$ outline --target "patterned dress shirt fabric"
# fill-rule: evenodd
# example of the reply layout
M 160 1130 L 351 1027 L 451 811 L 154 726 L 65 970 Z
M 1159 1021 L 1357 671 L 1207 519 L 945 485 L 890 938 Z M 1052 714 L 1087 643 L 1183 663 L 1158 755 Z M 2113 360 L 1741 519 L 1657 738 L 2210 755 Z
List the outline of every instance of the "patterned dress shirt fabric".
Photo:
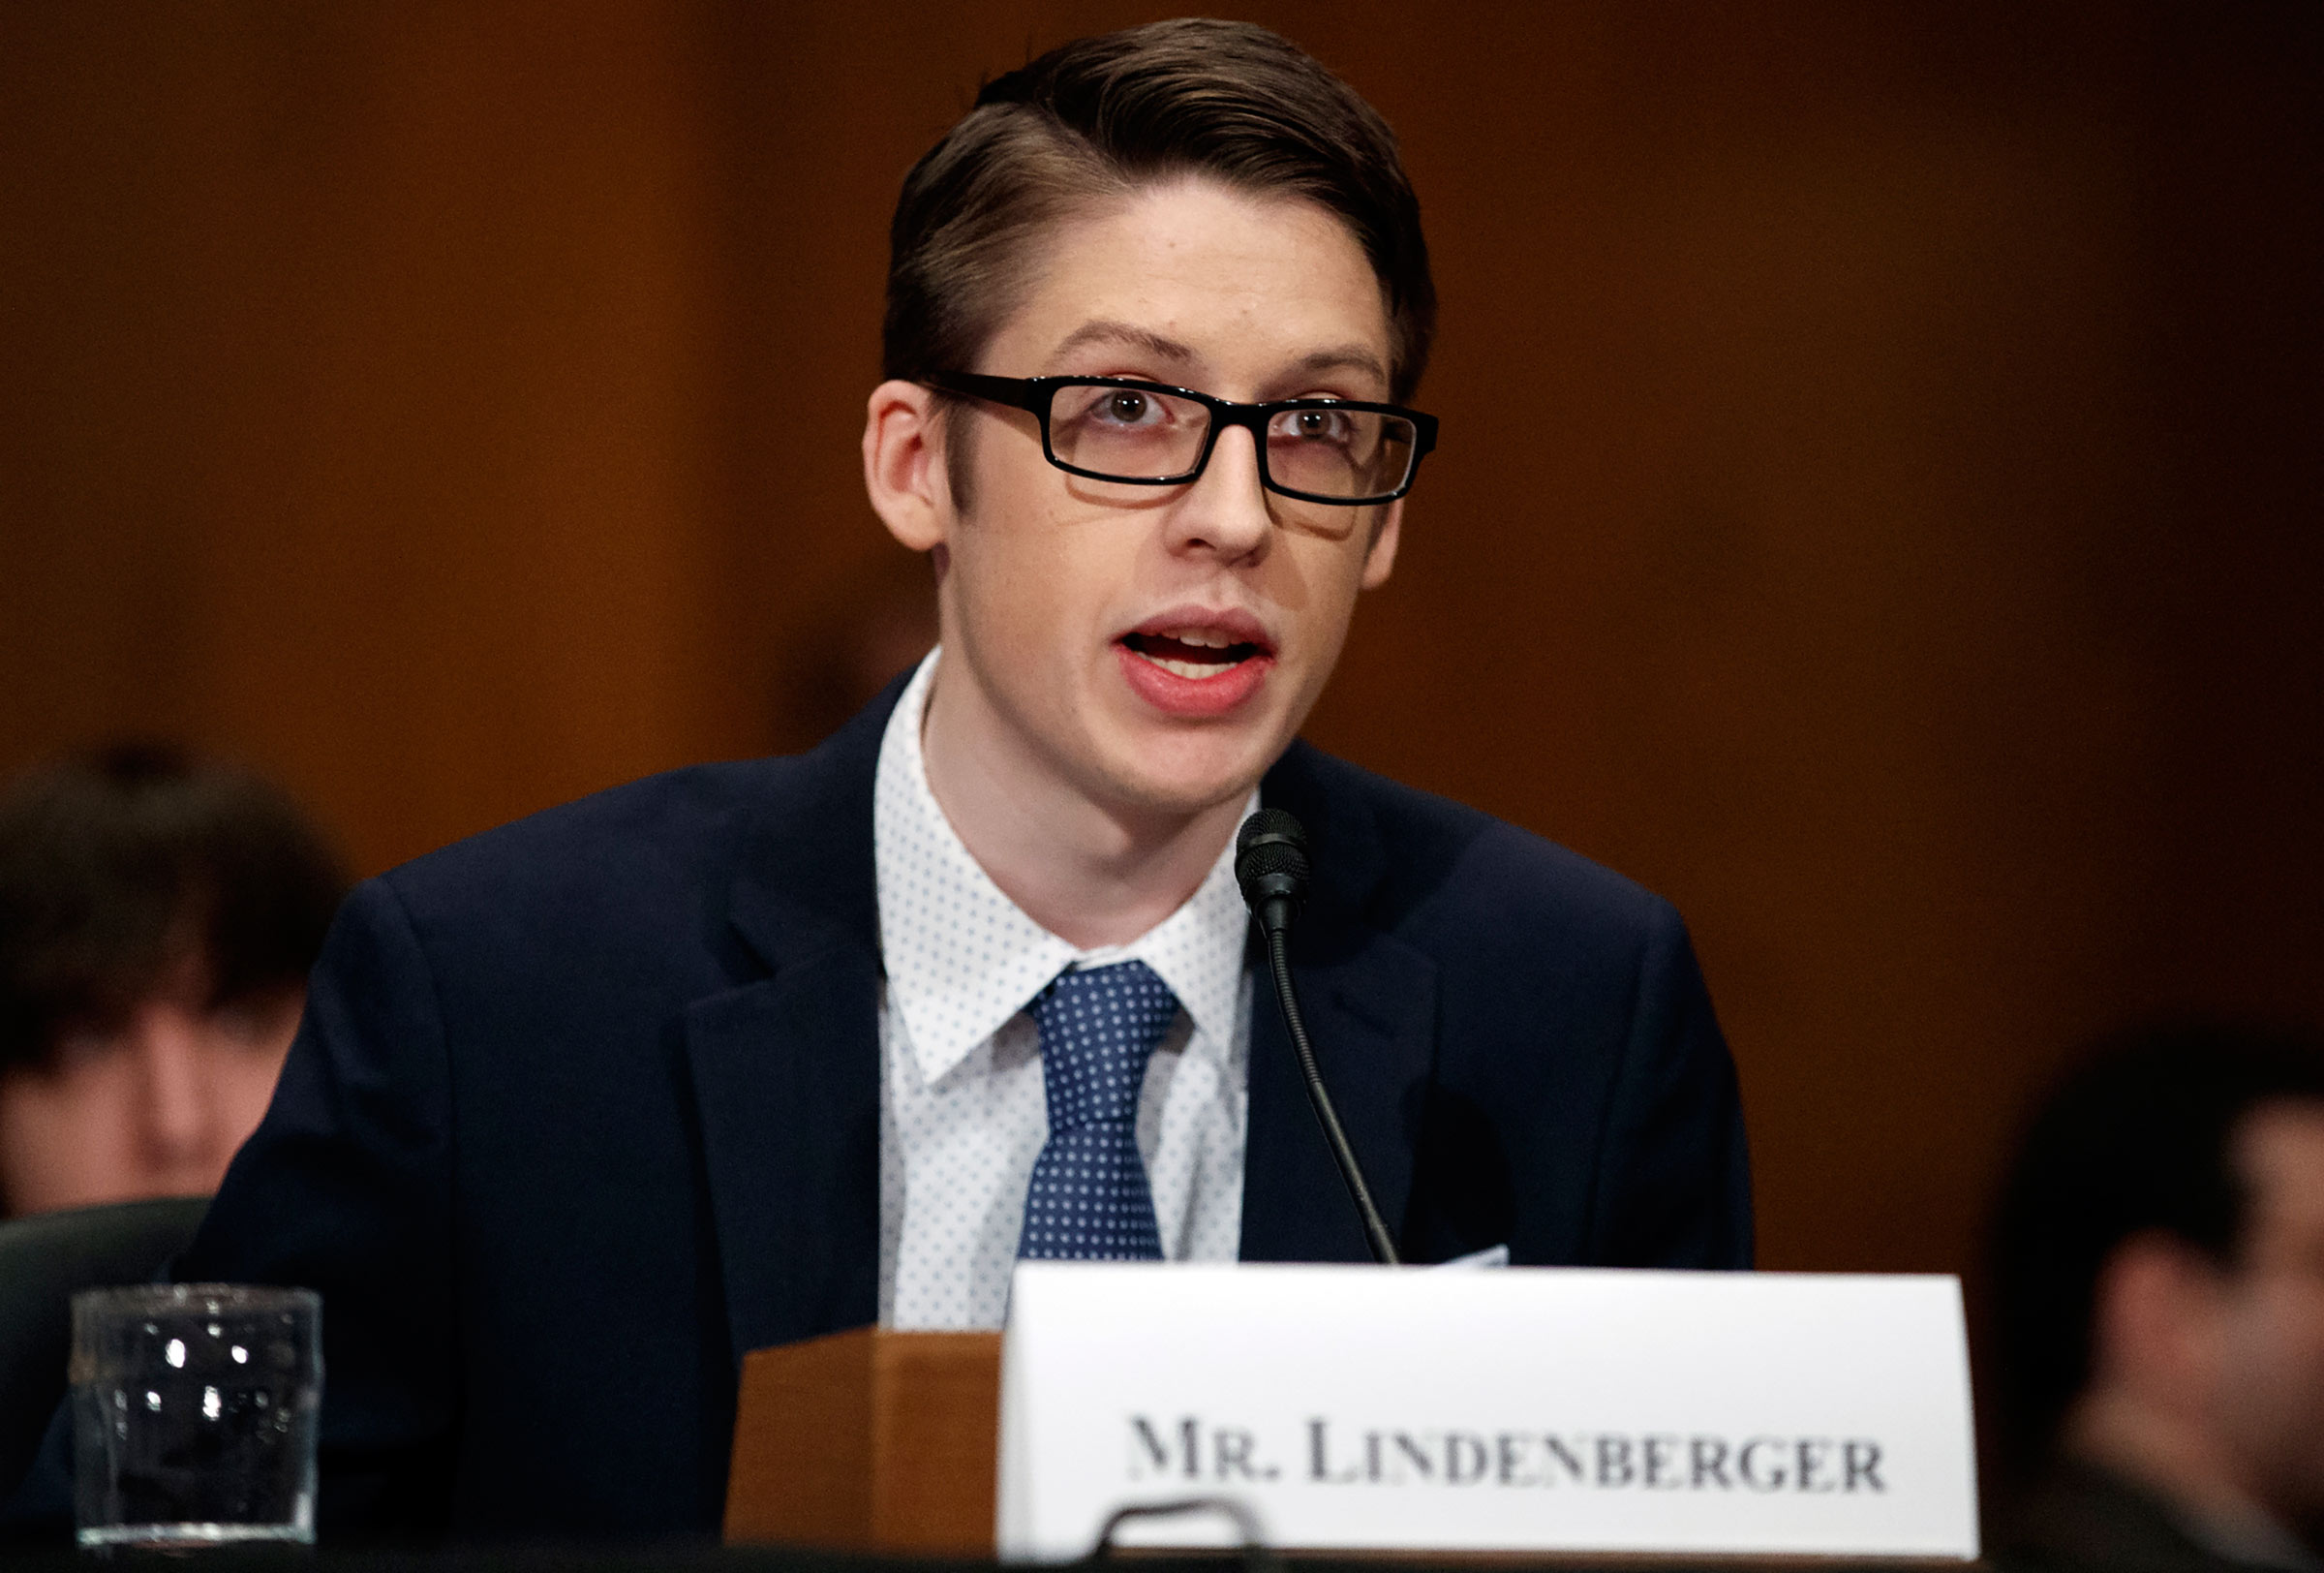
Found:
M 874 861 L 885 981 L 879 1026 L 882 1050 L 880 1322 L 902 1329 L 996 1329 L 1003 1321 L 1031 1171 L 1049 1131 L 1037 1031 L 1024 1008 L 1060 971 L 1142 960 L 1167 983 L 1182 1006 L 1147 1068 L 1136 1126 L 1167 1260 L 1233 1261 L 1239 1246 L 1252 981 L 1244 966 L 1248 917 L 1234 878 L 1231 841 L 1192 897 L 1156 927 L 1130 943 L 1086 951 L 1038 925 L 996 886 L 963 846 L 928 786 L 920 730 L 941 650 L 924 661 L 890 717 L 877 760 L 873 803 Z

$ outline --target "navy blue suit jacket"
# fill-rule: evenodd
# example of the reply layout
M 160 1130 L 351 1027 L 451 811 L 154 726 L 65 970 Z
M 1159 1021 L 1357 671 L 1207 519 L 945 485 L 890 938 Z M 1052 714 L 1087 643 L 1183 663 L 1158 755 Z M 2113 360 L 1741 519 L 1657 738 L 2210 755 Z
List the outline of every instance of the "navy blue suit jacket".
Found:
M 810 755 L 679 770 L 544 813 L 431 854 L 358 887 L 334 925 L 272 1110 L 233 1165 L 179 1277 L 312 1285 L 326 1299 L 323 1531 L 471 1536 L 714 1532 L 720 1519 L 740 1358 L 746 1351 L 876 1320 L 880 968 L 872 828 L 875 756 L 900 685 Z M 1308 826 L 1317 875 L 1294 941 L 1294 967 L 1324 1070 L 1385 1217 L 1419 1262 L 1507 1243 L 1516 1263 L 1741 1267 L 1751 1259 L 1748 1168 L 1734 1075 L 1679 917 L 1661 900 L 1548 842 L 1295 745 L 1261 788 Z M 1241 1254 L 1246 1260 L 1368 1260 L 1264 984 L 1252 1023 Z

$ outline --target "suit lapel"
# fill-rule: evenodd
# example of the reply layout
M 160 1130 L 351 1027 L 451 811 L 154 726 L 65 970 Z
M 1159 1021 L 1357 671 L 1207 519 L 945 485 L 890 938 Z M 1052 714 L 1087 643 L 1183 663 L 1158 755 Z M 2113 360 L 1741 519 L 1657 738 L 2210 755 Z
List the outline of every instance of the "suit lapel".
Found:
M 1372 945 L 1331 962 L 1294 958 L 1293 971 L 1321 1073 L 1391 1233 L 1400 1235 L 1413 1179 L 1415 1143 L 1433 1055 L 1434 965 L 1392 940 L 1377 936 Z M 1246 1260 L 1363 1262 L 1372 1259 L 1353 1205 L 1314 1115 L 1264 968 L 1255 989 L 1249 1068 L 1249 1104 L 1240 1257 Z
M 695 1002 L 685 1014 L 686 1043 L 734 1359 L 754 1348 L 873 1322 L 877 1316 L 880 1055 L 876 1028 L 880 979 L 872 795 L 880 738 L 902 684 L 902 678 L 818 750 L 785 764 L 748 830 L 727 902 L 730 926 L 767 974 Z
M 1313 752 L 1297 743 L 1262 786 L 1263 800 L 1297 814 L 1307 828 L 1316 867 L 1309 902 L 1293 933 L 1292 967 L 1318 1064 L 1385 1221 L 1399 1236 L 1412 1187 L 1417 1135 L 1434 1061 L 1437 978 L 1432 960 L 1365 921 L 1365 903 L 1387 867 L 1379 832 L 1363 803 L 1350 791 L 1325 792 L 1315 777 Z M 1249 1073 L 1249 1100 L 1240 1256 L 1259 1261 L 1369 1261 L 1370 1255 L 1349 1196 L 1308 1101 L 1257 940 Z

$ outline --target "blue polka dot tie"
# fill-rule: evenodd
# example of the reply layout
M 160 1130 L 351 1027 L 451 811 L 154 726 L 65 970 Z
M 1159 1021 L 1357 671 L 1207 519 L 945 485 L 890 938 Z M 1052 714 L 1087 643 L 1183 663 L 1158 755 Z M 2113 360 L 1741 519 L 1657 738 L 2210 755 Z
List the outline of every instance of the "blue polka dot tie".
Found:
M 1144 962 L 1130 961 L 1105 968 L 1063 972 L 1027 1007 L 1039 1029 L 1050 1133 L 1031 1172 L 1019 1254 L 1022 1259 L 1161 1259 L 1162 1251 L 1149 1185 L 1134 1130 L 1147 1064 L 1175 1017 L 1178 1002 L 1169 987 Z

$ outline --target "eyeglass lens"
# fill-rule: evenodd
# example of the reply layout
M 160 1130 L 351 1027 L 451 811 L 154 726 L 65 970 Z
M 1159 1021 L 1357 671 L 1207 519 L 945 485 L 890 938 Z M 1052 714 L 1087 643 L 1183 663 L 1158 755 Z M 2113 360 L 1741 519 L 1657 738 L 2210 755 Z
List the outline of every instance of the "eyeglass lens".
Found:
M 1183 476 L 1199 463 L 1209 431 L 1210 411 L 1196 401 L 1140 389 L 1071 384 L 1055 388 L 1050 414 L 1050 442 L 1055 456 L 1065 464 L 1114 479 L 1147 480 Z M 1412 420 L 1369 411 L 1297 409 L 1277 412 L 1268 422 L 1265 460 L 1266 472 L 1277 486 L 1327 497 L 1356 499 L 1383 496 L 1400 489 L 1409 476 L 1417 436 Z

